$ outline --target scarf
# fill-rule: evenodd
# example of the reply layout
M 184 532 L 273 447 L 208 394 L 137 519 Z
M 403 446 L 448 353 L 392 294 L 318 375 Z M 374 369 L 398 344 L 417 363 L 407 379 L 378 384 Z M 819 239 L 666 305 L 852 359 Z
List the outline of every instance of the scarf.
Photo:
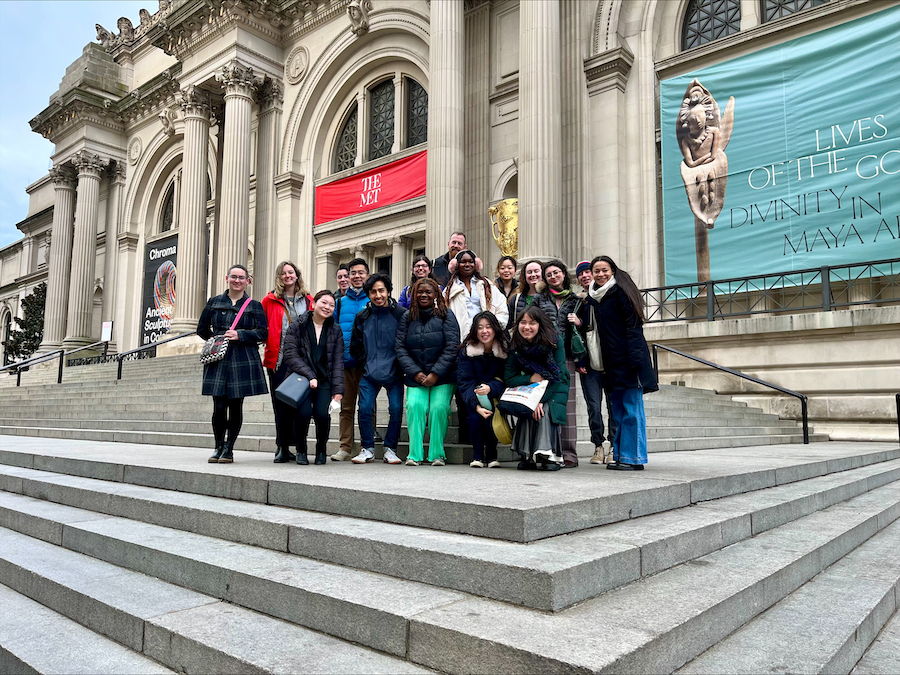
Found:
M 560 369 L 554 358 L 555 345 L 533 344 L 526 344 L 515 351 L 516 360 L 521 370 L 534 372 L 550 382 L 559 381 L 561 376 Z
M 612 289 L 616 284 L 614 275 L 608 282 L 601 287 L 598 287 L 594 281 L 591 282 L 588 292 L 590 296 L 599 304 L 602 299 L 608 291 Z
M 550 288 L 550 292 L 559 307 L 564 301 L 565 303 L 566 298 L 572 294 L 571 288 L 569 289 L 557 290 Z

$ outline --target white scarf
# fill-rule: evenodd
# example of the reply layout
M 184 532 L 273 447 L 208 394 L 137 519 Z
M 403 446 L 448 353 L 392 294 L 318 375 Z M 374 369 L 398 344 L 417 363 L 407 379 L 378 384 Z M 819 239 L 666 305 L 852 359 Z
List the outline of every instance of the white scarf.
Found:
M 589 295 L 598 303 L 600 302 L 607 292 L 617 284 L 613 275 L 602 287 L 597 287 L 596 282 L 592 281 L 589 288 Z

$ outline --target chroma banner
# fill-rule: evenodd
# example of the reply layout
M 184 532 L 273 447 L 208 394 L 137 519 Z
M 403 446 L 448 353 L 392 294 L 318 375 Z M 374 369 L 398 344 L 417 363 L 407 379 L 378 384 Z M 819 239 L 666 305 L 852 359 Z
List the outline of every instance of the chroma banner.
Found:
M 661 112 L 666 285 L 674 285 L 900 257 L 900 5 L 866 17 L 661 82 Z
M 413 155 L 353 176 L 316 187 L 315 194 L 315 225 L 364 212 L 424 195 L 426 190 L 427 151 L 422 151 Z
M 141 346 L 155 343 L 169 330 L 174 313 L 176 299 L 177 253 L 178 234 L 175 234 L 146 245 L 144 264 L 143 295 L 141 322 Z

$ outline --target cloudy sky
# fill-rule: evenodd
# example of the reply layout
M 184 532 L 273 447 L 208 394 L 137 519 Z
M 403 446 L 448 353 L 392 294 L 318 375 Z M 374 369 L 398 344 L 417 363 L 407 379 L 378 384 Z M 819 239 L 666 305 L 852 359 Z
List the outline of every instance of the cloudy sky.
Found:
M 42 177 L 50 167 L 51 143 L 30 130 L 29 121 L 47 106 L 50 95 L 56 91 L 68 65 L 80 56 L 85 45 L 96 38 L 95 23 L 115 32 L 119 16 L 126 16 L 137 26 L 139 8 L 146 7 L 152 14 L 158 10 L 158 0 L 110 0 L 76 1 L 0 0 L 0 249 L 22 237 L 15 224 L 27 217 L 28 199 L 25 187 Z

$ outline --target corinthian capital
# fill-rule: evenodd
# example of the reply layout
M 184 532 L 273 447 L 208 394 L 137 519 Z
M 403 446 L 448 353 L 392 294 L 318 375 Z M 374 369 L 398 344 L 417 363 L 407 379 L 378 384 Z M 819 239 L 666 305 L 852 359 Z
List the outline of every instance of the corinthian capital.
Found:
M 63 166 L 58 167 L 53 167 L 49 172 L 50 178 L 55 185 L 65 188 L 74 189 L 76 184 L 76 174 L 71 168 Z
M 218 82 L 222 83 L 226 91 L 226 96 L 231 95 L 237 95 L 251 97 L 257 85 L 252 68 L 244 65 L 236 60 L 232 60 L 217 71 L 215 77 Z
M 207 92 L 194 85 L 188 85 L 181 90 L 176 96 L 176 100 L 181 106 L 185 116 L 196 116 L 208 118 L 210 113 L 209 97 Z
M 84 176 L 94 176 L 99 178 L 108 165 L 107 161 L 102 160 L 100 156 L 85 150 L 81 150 L 72 157 L 73 164 L 77 167 L 79 177 Z
M 284 87 L 281 81 L 266 76 L 263 81 L 258 90 L 257 97 L 260 107 L 265 110 L 274 107 L 280 107 L 283 102 L 284 96 Z

